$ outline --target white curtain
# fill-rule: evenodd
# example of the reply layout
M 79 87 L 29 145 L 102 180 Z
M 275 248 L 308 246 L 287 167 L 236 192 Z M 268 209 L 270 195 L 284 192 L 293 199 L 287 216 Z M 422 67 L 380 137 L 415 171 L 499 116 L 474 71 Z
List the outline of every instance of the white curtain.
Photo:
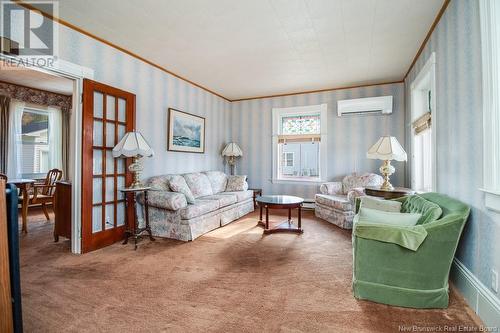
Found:
M 25 105 L 25 103 L 21 101 L 12 99 L 10 104 L 9 125 L 8 151 L 7 166 L 7 175 L 9 179 L 22 178 L 22 117 Z
M 48 109 L 49 134 L 48 138 L 49 152 L 49 169 L 53 169 L 56 168 L 62 170 L 62 113 L 60 108 L 48 106 L 47 111 Z

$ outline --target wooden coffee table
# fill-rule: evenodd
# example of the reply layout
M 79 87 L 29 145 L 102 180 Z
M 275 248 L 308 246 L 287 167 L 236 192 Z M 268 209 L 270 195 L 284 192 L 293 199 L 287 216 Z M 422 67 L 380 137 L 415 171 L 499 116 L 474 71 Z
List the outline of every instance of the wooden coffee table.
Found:
M 268 234 L 278 232 L 284 232 L 303 233 L 303 229 L 301 227 L 301 209 L 304 199 L 299 197 L 282 195 L 267 195 L 257 197 L 256 200 L 260 208 L 260 219 L 257 225 L 264 226 L 264 234 Z M 269 209 L 288 209 L 288 219 L 285 221 L 274 227 L 270 228 L 269 223 Z M 291 209 L 298 209 L 298 226 L 293 225 L 291 217 Z M 266 214 L 265 224 L 262 219 L 263 212 L 263 208 L 265 208 Z

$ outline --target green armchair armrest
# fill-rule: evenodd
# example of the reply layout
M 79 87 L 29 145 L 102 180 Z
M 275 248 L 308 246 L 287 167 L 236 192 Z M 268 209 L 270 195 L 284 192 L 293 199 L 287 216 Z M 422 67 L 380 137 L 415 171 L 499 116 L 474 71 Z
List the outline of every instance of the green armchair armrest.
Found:
M 416 252 L 427 236 L 427 230 L 422 225 L 410 226 L 403 226 L 387 225 L 376 223 L 369 223 L 355 220 L 354 223 L 353 234 L 357 237 L 395 244 Z

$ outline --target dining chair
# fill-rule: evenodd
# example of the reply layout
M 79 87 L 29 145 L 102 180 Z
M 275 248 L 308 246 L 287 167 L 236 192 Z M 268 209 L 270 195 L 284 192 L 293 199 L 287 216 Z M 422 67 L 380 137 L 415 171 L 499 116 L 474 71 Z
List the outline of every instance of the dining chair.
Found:
M 8 180 L 8 178 L 5 174 L 1 173 L 0 174 L 0 180 L 5 180 L 6 183 Z
M 48 171 L 47 175 L 44 181 L 40 183 L 36 183 L 32 186 L 33 190 L 33 193 L 29 195 L 29 205 L 35 205 L 40 204 L 47 220 L 50 220 L 46 205 L 54 203 L 54 198 L 56 183 L 57 181 L 61 180 L 63 174 L 61 170 L 57 169 L 53 169 Z

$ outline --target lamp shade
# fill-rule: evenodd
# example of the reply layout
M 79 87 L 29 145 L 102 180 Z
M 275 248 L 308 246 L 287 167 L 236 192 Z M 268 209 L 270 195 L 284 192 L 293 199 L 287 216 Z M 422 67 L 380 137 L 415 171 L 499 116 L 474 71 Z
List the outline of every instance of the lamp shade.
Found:
M 374 159 L 386 160 L 407 161 L 407 155 L 405 151 L 396 138 L 391 136 L 383 136 L 368 150 L 367 154 L 367 158 Z
M 222 152 L 222 156 L 242 156 L 243 154 L 242 150 L 241 149 L 236 143 L 232 142 L 230 143 L 228 143 Z
M 133 132 L 127 132 L 117 145 L 113 148 L 112 153 L 113 158 L 141 157 L 150 157 L 154 155 L 154 151 L 139 132 L 131 131 Z

